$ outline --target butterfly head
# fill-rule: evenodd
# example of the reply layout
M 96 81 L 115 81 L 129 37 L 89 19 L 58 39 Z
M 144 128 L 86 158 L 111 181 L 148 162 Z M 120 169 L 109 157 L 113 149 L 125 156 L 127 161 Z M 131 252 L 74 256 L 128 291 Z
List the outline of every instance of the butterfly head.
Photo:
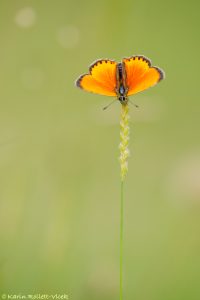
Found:
M 117 95 L 118 99 L 121 103 L 122 104 L 127 104 L 128 100 L 127 93 L 127 91 L 124 87 L 122 83 L 117 91 Z

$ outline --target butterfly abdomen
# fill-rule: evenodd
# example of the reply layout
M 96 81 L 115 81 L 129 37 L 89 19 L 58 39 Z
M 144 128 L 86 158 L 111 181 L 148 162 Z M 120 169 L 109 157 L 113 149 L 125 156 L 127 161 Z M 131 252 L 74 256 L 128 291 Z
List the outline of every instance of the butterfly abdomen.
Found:
M 122 80 L 123 78 L 123 70 L 122 63 L 118 63 L 117 66 L 119 78 L 119 80 Z

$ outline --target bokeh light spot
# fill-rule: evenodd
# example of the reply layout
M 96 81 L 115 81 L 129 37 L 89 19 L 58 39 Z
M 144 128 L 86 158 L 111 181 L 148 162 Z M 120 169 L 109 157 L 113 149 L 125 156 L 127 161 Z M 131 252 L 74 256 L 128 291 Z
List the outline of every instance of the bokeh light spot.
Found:
M 36 14 L 35 10 L 31 7 L 23 7 L 25 8 L 21 8 L 16 14 L 15 19 L 16 24 L 20 27 L 26 28 L 31 27 L 35 24 L 36 20 Z
M 72 48 L 76 47 L 79 42 L 80 38 L 80 34 L 78 28 L 74 26 L 70 25 L 69 26 L 63 27 L 58 30 L 57 35 L 57 39 L 60 45 L 65 48 Z

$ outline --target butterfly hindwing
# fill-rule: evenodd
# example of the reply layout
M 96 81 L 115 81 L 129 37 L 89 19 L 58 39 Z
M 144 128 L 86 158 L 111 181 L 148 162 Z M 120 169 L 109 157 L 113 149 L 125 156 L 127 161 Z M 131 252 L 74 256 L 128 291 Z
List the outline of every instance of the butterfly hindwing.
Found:
M 81 75 L 76 82 L 76 85 L 81 88 L 87 91 L 103 95 L 110 96 L 116 96 L 116 90 L 115 92 L 116 84 L 116 68 L 117 64 L 115 61 L 109 60 L 98 60 L 92 64 L 89 69 L 89 73 L 87 74 Z
M 154 85 L 159 82 L 163 78 L 164 74 L 162 70 L 156 67 L 151 66 L 151 62 L 150 60 L 143 56 L 131 56 L 133 57 L 123 59 L 123 62 L 125 66 L 127 81 L 126 79 L 128 90 L 128 96 L 137 93 L 146 89 Z

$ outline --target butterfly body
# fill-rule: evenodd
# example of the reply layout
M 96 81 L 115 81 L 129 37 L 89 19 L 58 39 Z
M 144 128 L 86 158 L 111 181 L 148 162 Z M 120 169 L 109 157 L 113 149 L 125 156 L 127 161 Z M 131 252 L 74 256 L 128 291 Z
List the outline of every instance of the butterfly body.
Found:
M 126 72 L 124 63 L 118 63 L 116 67 L 116 92 L 117 98 L 121 103 L 122 104 L 124 103 L 125 105 L 128 101 L 128 96 L 127 98 L 128 89 L 126 85 Z
M 115 61 L 106 59 L 98 60 L 91 65 L 89 69 L 89 73 L 81 75 L 76 81 L 76 85 L 86 91 L 108 96 L 114 96 L 123 104 L 127 104 L 128 100 L 128 96 L 135 94 L 148 88 L 156 84 L 164 78 L 164 72 L 160 68 L 151 66 L 151 61 L 147 58 L 143 56 L 134 56 L 122 59 L 122 62 L 118 63 Z

